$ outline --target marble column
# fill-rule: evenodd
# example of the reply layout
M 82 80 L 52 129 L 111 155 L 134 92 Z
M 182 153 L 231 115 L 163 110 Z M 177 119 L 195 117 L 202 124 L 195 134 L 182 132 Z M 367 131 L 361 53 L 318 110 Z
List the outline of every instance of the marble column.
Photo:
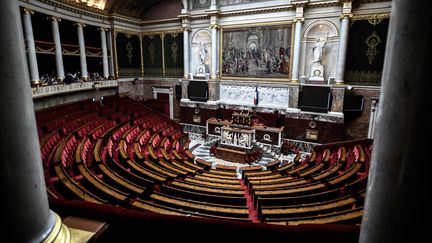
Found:
M 190 28 L 185 28 L 183 32 L 183 42 L 184 60 L 184 78 L 187 79 L 189 78 L 189 40 L 189 34 Z
M 85 44 L 84 37 L 83 27 L 85 27 L 85 25 L 81 23 L 76 23 L 77 27 L 78 37 L 80 53 L 80 57 L 81 73 L 81 78 L 84 79 L 88 79 L 87 65 L 86 58 Z
M 346 61 L 347 49 L 348 43 L 349 21 L 349 16 L 345 15 L 343 17 L 342 15 L 341 25 L 340 38 L 338 55 L 337 60 L 336 75 L 335 80 L 335 84 L 344 84 L 345 65 Z
M 331 108 L 330 112 L 335 113 L 339 113 L 339 115 L 342 115 L 343 109 L 343 105 L 345 93 L 345 86 L 336 86 L 331 88 Z
M 299 78 L 300 52 L 302 24 L 302 20 L 300 19 L 296 19 L 295 22 L 295 27 L 294 46 L 293 59 L 292 76 L 291 81 L 294 82 L 298 83 L 299 82 Z
M 187 102 L 191 100 L 188 97 L 188 86 L 190 81 L 188 80 L 181 80 L 182 95 L 181 102 Z
M 58 80 L 62 81 L 65 77 L 63 61 L 62 52 L 61 42 L 59 28 L 59 23 L 61 19 L 57 17 L 51 17 L 52 25 L 53 38 L 55 46 L 56 67 L 57 75 L 57 80 Z
M 297 112 L 299 111 L 298 104 L 299 100 L 299 96 L 300 88 L 299 84 L 290 84 L 289 87 L 289 95 L 288 106 L 287 111 L 296 113 Z
M 140 47 L 140 56 L 141 76 L 144 76 L 144 57 L 143 40 L 143 36 L 141 35 L 139 35 Z
M 431 29 L 432 17 L 432 1 L 417 1 L 395 0 L 392 3 L 391 15 L 385 53 L 378 119 L 375 129 L 371 166 L 369 172 L 368 184 L 359 242 L 363 243 L 388 242 L 424 242 L 431 234 L 429 225 L 430 215 L 429 194 L 431 187 L 430 155 L 431 147 L 428 140 L 432 135 L 431 123 L 427 116 L 432 104 L 430 94 L 432 87 L 430 79 L 432 44 L 432 37 L 423 32 Z
M 174 119 L 174 101 L 173 90 L 174 89 L 170 88 L 169 97 L 169 108 L 170 118 L 173 119 Z
M 218 58 L 217 49 L 217 35 L 218 29 L 217 31 L 218 26 L 214 25 L 212 26 L 211 27 L 211 33 L 212 47 L 211 52 L 212 50 L 211 57 L 211 79 L 217 79 L 217 56 Z
M 212 104 L 217 104 L 219 91 L 219 81 L 217 80 L 208 80 L 208 99 L 207 103 Z
M 114 69 L 113 48 L 112 33 L 109 29 L 107 33 L 108 39 L 107 38 L 108 45 L 108 49 L 110 54 L 109 57 L 108 61 L 109 65 L 109 75 L 110 77 L 114 77 Z
M 31 18 L 31 14 L 34 12 L 28 9 L 24 9 L 24 15 L 23 17 L 24 21 L 24 25 L 25 37 L 27 45 L 27 54 L 29 67 L 30 79 L 32 84 L 35 85 L 39 84 L 40 82 L 36 52 L 33 31 Z
M 102 28 L 100 28 L 101 39 L 102 55 L 103 73 L 103 77 L 106 79 L 108 79 L 109 75 L 108 60 L 107 48 L 106 33 L 106 29 Z
M 62 239 L 66 242 L 70 242 L 69 230 L 62 225 L 60 217 L 49 209 L 48 200 L 41 159 L 39 143 L 30 84 L 24 81 L 29 79 L 28 68 L 26 62 L 23 36 L 18 1 L 3 1 L 0 10 L 0 16 L 1 22 L 0 33 L 8 33 L 1 37 L 0 77 L 7 77 L 7 82 L 3 82 L 0 91 L 0 127 L 4 128 L 0 134 L 0 143 L 1 147 L 0 154 L 1 159 L 0 168 L 0 184 L 2 196 L 0 202 L 3 213 L 4 222 L 1 231 L 4 237 L 11 239 L 15 242 L 58 242 Z

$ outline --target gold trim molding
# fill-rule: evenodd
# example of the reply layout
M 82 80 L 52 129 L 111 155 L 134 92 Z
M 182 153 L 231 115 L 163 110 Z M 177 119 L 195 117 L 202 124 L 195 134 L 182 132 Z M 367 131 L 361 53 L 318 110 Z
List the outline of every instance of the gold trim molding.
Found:
M 246 24 L 227 25 L 221 25 L 220 27 L 223 29 L 239 28 L 256 27 L 274 26 L 279 25 L 292 25 L 293 21 L 291 20 L 287 20 L 285 21 L 266 22 L 262 23 Z
M 22 10 L 25 14 L 29 14 L 34 15 L 34 11 L 30 9 L 26 8 L 23 8 Z
M 360 20 L 378 19 L 390 18 L 390 13 L 382 13 L 378 14 L 370 14 L 358 15 L 354 15 L 352 18 L 353 21 Z
M 68 228 L 68 227 L 63 224 L 59 215 L 51 211 L 52 215 L 53 213 L 55 218 L 55 223 L 53 229 L 43 242 L 44 243 L 70 243 L 71 241 L 71 234 Z
M 342 14 L 338 17 L 341 19 L 348 18 L 351 18 L 349 19 L 353 18 L 354 15 L 351 13 L 349 14 Z
M 290 83 L 291 81 L 291 79 L 289 77 L 285 78 L 265 78 L 261 77 L 257 78 L 251 77 L 238 77 L 226 76 L 228 77 L 223 76 L 223 77 L 219 78 L 224 81 L 230 80 L 241 81 L 245 81 L 254 82 L 258 81 L 265 82 L 271 81 L 278 82 L 286 82 Z
M 220 13 L 221 18 L 222 17 L 226 17 L 244 15 L 252 15 L 266 13 L 278 12 L 289 11 L 294 9 L 294 6 L 292 5 L 290 6 L 284 7 L 280 7 L 263 9 L 245 10 L 241 11 L 224 12 Z
M 209 27 L 210 29 L 215 28 L 215 29 L 219 29 L 222 27 L 219 25 L 215 24 L 211 24 Z

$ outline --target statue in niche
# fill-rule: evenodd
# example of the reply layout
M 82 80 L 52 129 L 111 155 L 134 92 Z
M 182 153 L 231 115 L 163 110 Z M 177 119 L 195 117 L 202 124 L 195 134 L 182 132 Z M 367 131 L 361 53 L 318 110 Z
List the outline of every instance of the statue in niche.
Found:
M 323 55 L 323 50 L 327 41 L 327 39 L 322 38 L 318 38 L 316 43 L 314 45 L 312 49 L 313 49 L 313 62 L 316 63 L 321 63 Z
M 200 62 L 201 64 L 205 64 L 206 54 L 207 56 L 207 50 L 205 46 L 202 42 L 199 42 L 199 50 Z
M 324 81 L 324 68 L 321 62 L 322 62 L 323 56 L 323 50 L 327 41 L 328 37 L 328 33 L 326 38 L 318 38 L 312 49 L 313 53 L 313 61 L 311 69 L 311 74 L 309 80 L 310 81 L 319 83 L 323 83 Z

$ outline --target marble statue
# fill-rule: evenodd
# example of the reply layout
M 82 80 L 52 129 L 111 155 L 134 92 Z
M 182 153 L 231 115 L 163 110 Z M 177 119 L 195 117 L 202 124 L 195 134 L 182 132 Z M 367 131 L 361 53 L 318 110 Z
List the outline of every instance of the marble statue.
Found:
M 232 144 L 232 134 L 228 131 L 224 131 L 224 143 L 228 144 Z
M 239 139 L 238 141 L 238 145 L 245 147 L 248 147 L 248 137 L 247 135 L 243 133 L 244 134 L 241 134 Z
M 205 62 L 207 51 L 205 45 L 201 42 L 199 42 L 199 49 L 200 47 L 199 51 L 200 61 L 201 64 L 205 64 Z
M 327 41 L 327 39 L 322 38 L 318 38 L 316 43 L 314 44 L 313 49 L 313 62 L 316 63 L 321 63 L 323 55 L 323 50 Z

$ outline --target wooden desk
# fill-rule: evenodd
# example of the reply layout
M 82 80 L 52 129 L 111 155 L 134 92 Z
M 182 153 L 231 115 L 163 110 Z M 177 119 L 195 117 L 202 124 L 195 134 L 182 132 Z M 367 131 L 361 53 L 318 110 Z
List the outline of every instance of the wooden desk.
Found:
M 246 161 L 246 153 L 245 151 L 240 149 L 238 150 L 227 148 L 219 146 L 219 147 L 216 148 L 216 152 L 215 153 L 216 158 L 222 159 L 228 161 L 239 163 L 245 163 Z
M 216 119 L 217 118 L 211 118 L 207 120 L 207 134 L 213 134 L 211 135 L 221 136 L 221 131 L 223 126 L 227 126 L 235 128 L 255 130 L 255 137 L 256 141 L 263 143 L 271 144 L 280 147 L 282 143 L 281 144 L 282 133 L 285 127 L 283 126 L 279 128 L 275 127 L 270 127 L 257 125 L 247 126 L 243 125 L 233 124 L 232 121 Z
M 109 225 L 108 223 L 100 221 L 72 216 L 68 216 L 63 219 L 63 223 L 68 227 L 71 232 L 72 238 L 77 242 L 96 242 L 99 237 L 103 232 Z

